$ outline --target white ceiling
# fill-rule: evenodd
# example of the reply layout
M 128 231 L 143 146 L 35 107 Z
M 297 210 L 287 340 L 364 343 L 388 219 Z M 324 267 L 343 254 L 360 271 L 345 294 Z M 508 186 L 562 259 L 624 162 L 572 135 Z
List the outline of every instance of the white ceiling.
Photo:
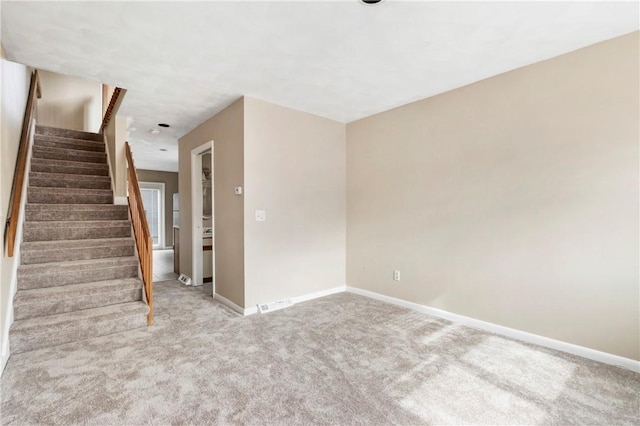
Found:
M 177 171 L 177 139 L 243 95 L 250 96 L 344 122 L 348 122 L 639 29 L 639 2 L 406 2 L 387 0 L 376 6 L 365 6 L 354 0 L 334 2 L 98 2 L 4 2 L 2 6 L 2 40 L 8 59 L 39 68 L 96 80 L 129 89 L 120 113 L 128 116 L 132 144 L 139 168 Z M 155 137 L 149 131 L 158 122 L 170 123 L 172 128 Z

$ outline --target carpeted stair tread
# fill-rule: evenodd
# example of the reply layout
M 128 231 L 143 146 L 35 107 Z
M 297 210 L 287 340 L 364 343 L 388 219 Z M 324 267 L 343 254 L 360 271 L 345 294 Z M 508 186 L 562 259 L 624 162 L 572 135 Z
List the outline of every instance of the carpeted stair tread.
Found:
M 57 173 L 29 172 L 29 185 L 33 187 L 47 187 L 70 188 L 93 189 L 98 189 L 111 190 L 111 181 L 108 176 L 88 175 L 84 175 Z
M 109 204 L 113 202 L 113 193 L 111 189 L 96 189 L 74 188 L 40 187 L 29 186 L 27 193 L 27 202 L 30 203 L 73 204 L 77 203 L 86 204 Z
M 101 142 L 90 140 L 69 138 L 50 135 L 35 135 L 34 140 L 34 146 L 47 147 L 54 147 L 65 148 L 98 152 L 105 152 L 105 145 L 103 141 L 99 141 Z
M 47 317 L 17 321 L 12 325 L 12 332 L 18 332 L 33 329 L 37 329 L 44 326 L 50 326 L 63 327 L 71 323 L 75 323 L 79 320 L 90 320 L 116 319 L 121 315 L 126 315 L 132 313 L 148 313 L 148 306 L 142 302 L 131 302 L 117 305 L 111 305 L 103 307 L 68 313 L 53 315 Z
M 92 163 L 99 163 L 106 164 L 107 157 L 105 152 L 97 152 L 67 148 L 55 147 L 34 146 L 32 151 L 33 158 L 48 159 L 74 161 Z
M 102 307 L 27 319 L 15 321 L 10 330 L 11 345 L 12 353 L 19 353 L 62 344 L 115 333 L 123 331 L 147 326 L 146 317 L 149 307 L 142 301 L 135 302 L 121 303 Z
M 90 163 L 78 161 L 56 160 L 52 159 L 32 158 L 31 163 L 31 171 L 37 172 L 58 173 L 88 175 L 92 175 L 109 176 L 109 168 L 108 164 Z
M 114 238 L 63 240 L 24 242 L 21 247 L 21 264 L 25 265 L 30 264 L 55 262 L 96 259 L 101 258 L 133 256 L 135 252 L 134 247 L 134 240 L 130 237 L 118 237 Z
M 53 262 L 45 264 L 19 265 L 18 270 L 18 278 L 23 277 L 37 275 L 50 275 L 61 272 L 68 271 L 94 270 L 100 268 L 132 266 L 133 265 L 137 266 L 137 258 L 132 255 L 127 257 L 118 258 L 96 259 L 59 262 Z
M 92 220 L 97 221 L 124 220 L 128 220 L 128 205 L 88 204 L 50 204 L 28 203 L 25 208 L 25 219 L 27 222 L 36 221 L 77 221 Z
M 81 248 L 91 248 L 115 245 L 131 245 L 135 243 L 132 237 L 120 237 L 118 238 L 90 239 L 79 240 L 51 241 L 24 242 L 21 247 L 21 252 L 26 252 L 42 250 L 53 250 L 51 249 L 65 250 Z
M 131 226 L 129 221 L 125 220 L 104 220 L 100 221 L 86 220 L 81 220 L 77 221 L 37 221 L 29 222 L 27 227 L 23 230 L 23 241 L 27 242 L 42 241 L 65 240 L 94 239 L 126 237 L 131 236 Z
M 68 138 L 88 140 L 99 141 L 105 140 L 102 134 L 82 131 L 76 130 L 59 128 L 48 126 L 36 125 L 36 135 L 47 135 L 63 137 Z
M 52 287 L 17 291 L 14 300 L 14 318 L 18 320 L 94 308 L 116 304 L 142 300 L 142 281 L 138 278 L 120 279 Z
M 121 257 L 83 260 L 43 263 L 22 265 L 18 266 L 17 285 L 18 290 L 24 290 L 90 282 L 134 277 L 138 277 L 138 259 L 134 256 Z

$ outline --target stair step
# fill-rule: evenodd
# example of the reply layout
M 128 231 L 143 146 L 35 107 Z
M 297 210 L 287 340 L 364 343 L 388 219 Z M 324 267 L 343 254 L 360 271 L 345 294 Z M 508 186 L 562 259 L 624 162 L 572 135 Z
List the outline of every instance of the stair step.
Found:
M 36 125 L 36 135 L 46 135 L 63 137 L 67 138 L 89 140 L 98 141 L 102 142 L 104 139 L 102 134 L 82 131 L 77 130 L 57 128 L 55 127 Z
M 50 147 L 34 146 L 33 149 L 33 158 L 48 159 L 73 161 L 82 162 L 107 164 L 107 157 L 105 152 L 94 152 L 74 149 Z
M 84 175 L 56 173 L 51 173 L 31 172 L 29 175 L 29 185 L 33 187 L 49 187 L 72 188 L 97 189 L 111 189 L 111 179 L 107 176 Z
M 135 256 L 123 257 L 47 263 L 24 265 L 19 266 L 17 276 L 18 290 L 25 290 L 91 282 L 127 278 L 138 277 L 138 261 Z
M 142 300 L 142 292 L 143 282 L 138 278 L 120 279 L 52 287 L 17 291 L 14 300 L 14 319 L 19 320 L 95 308 L 122 303 Z
M 10 329 L 11 353 L 19 353 L 115 333 L 136 328 L 146 327 L 147 323 L 146 318 L 148 311 L 148 306 L 143 302 L 138 301 L 111 305 L 103 307 L 15 321 Z
M 92 163 L 76 161 L 58 160 L 38 158 L 32 158 L 31 165 L 31 171 L 35 172 L 56 173 L 87 175 L 109 176 L 109 171 L 108 164 Z
M 135 255 L 134 242 L 130 236 L 123 238 L 111 238 L 95 239 L 40 241 L 34 242 L 24 242 L 21 246 L 21 265 L 69 261 L 131 256 Z
M 67 240 L 94 239 L 108 238 L 131 237 L 131 226 L 129 220 L 116 220 L 90 221 L 86 220 L 84 221 L 52 221 L 32 222 L 27 224 L 23 231 L 23 241 L 27 242 L 42 241 Z
M 34 203 L 57 204 L 113 204 L 113 193 L 111 189 L 94 189 L 72 188 L 42 187 L 34 187 L 30 186 L 27 191 L 27 203 Z
M 63 137 L 48 135 L 35 135 L 34 140 L 34 146 L 40 147 L 59 148 L 73 149 L 80 150 L 98 152 L 105 152 L 105 145 L 103 141 L 96 141 L 80 139 L 67 138 Z
M 41 204 L 31 203 L 26 205 L 25 210 L 25 219 L 27 222 L 36 221 L 79 221 L 128 220 L 128 205 L 82 204 Z M 25 231 L 29 228 L 25 227 Z

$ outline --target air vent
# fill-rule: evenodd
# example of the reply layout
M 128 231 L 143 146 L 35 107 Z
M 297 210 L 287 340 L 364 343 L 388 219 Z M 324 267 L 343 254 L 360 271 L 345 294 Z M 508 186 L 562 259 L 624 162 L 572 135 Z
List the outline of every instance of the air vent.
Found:
M 293 305 L 291 299 L 282 299 L 274 301 L 264 304 L 258 304 L 258 306 L 260 313 L 266 313 L 274 311 L 288 307 Z

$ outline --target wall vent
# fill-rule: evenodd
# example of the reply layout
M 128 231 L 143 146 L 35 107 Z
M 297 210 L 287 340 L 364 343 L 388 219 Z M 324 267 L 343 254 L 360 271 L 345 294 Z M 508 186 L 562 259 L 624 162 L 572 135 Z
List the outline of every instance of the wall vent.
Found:
M 262 314 L 274 311 L 288 307 L 293 305 L 292 299 L 282 299 L 263 304 L 258 304 L 258 309 Z

